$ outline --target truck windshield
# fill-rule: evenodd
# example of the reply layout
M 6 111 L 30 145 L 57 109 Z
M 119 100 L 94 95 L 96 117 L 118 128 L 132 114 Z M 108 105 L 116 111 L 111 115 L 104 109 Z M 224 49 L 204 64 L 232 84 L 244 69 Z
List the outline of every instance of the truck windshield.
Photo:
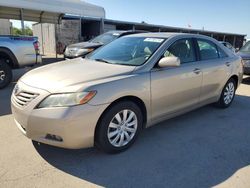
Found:
M 242 52 L 246 52 L 250 53 L 250 41 L 249 41 L 239 50 Z
M 138 66 L 144 64 L 148 59 L 158 49 L 165 40 L 165 39 L 161 38 L 157 38 L 137 37 L 122 37 L 95 51 L 86 58 L 99 61 L 106 63 L 114 64 L 118 64 L 132 66 Z

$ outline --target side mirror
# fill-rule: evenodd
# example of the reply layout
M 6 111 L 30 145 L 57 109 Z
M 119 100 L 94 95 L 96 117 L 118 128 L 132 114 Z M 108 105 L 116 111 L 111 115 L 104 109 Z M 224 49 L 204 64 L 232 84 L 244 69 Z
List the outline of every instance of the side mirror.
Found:
M 159 61 L 158 66 L 162 68 L 167 67 L 176 67 L 180 66 L 180 59 L 177 57 L 171 56 L 173 57 L 164 57 Z

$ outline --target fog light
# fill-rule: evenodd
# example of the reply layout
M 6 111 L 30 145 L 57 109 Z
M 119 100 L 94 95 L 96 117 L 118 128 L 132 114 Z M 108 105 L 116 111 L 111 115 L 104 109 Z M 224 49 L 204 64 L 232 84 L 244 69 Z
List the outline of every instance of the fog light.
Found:
M 49 134 L 48 133 L 45 137 L 46 139 L 55 141 L 62 142 L 63 140 L 60 136 Z

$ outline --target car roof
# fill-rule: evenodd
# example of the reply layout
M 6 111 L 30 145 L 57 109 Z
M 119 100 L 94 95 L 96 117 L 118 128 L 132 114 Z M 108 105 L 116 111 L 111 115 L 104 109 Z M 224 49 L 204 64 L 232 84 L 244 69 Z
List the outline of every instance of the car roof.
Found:
M 105 33 L 117 33 L 119 34 L 132 33 L 130 34 L 135 33 L 148 33 L 148 31 L 140 30 L 112 30 Z
M 130 36 L 143 37 L 149 37 L 164 38 L 169 38 L 175 36 L 191 36 L 195 37 L 202 36 L 204 35 L 195 34 L 185 33 L 178 33 L 162 32 L 151 32 L 149 33 L 142 33 L 130 35 Z

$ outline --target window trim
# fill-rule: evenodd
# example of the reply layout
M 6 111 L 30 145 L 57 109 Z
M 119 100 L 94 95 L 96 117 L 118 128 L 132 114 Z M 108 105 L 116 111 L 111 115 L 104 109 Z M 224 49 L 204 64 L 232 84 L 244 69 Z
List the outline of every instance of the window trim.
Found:
M 219 52 L 219 49 L 224 52 L 224 54 L 227 56 L 223 57 L 219 54 L 221 53 L 218 53 L 220 60 L 221 59 L 228 58 L 229 57 L 227 53 L 220 47 L 217 45 L 217 48 L 218 52 Z
M 196 42 L 196 46 L 199 54 L 199 61 L 206 61 L 218 59 L 221 59 L 218 48 L 218 45 L 216 44 L 212 41 L 206 39 L 200 38 L 195 38 Z M 198 42 L 199 41 L 204 41 L 208 43 L 212 43 L 214 46 L 216 48 L 218 57 L 216 58 L 214 58 L 202 60 L 201 56 L 200 49 Z
M 181 65 L 185 64 L 194 63 L 198 61 L 198 58 L 195 45 L 195 38 L 191 37 L 193 38 L 188 38 L 189 37 L 185 38 L 181 38 L 174 41 L 167 47 L 165 48 L 163 53 L 162 54 L 156 62 L 154 66 L 155 67 L 157 67 L 157 65 L 160 60 L 161 59 L 165 56 L 164 55 L 169 48 L 175 43 L 181 40 L 188 40 L 190 41 L 192 45 L 195 58 L 195 59 L 194 61 L 184 62 L 186 63 L 181 63 Z

